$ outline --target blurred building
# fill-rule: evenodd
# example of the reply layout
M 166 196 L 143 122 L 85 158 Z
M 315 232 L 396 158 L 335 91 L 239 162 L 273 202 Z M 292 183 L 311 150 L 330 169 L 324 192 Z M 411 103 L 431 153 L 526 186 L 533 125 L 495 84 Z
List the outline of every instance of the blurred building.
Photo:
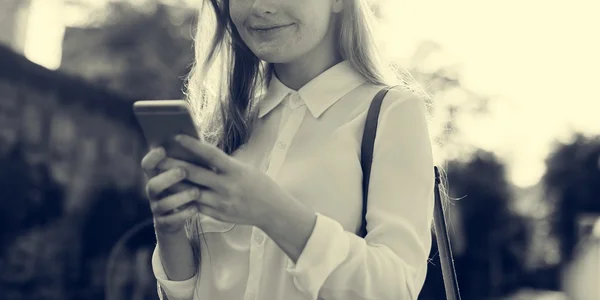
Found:
M 4 234 L 8 237 L 0 243 L 5 248 L 0 254 L 0 299 L 101 299 L 72 296 L 88 290 L 83 290 L 88 267 L 94 261 L 81 250 L 81 236 L 87 236 L 86 228 L 98 228 L 97 232 L 82 242 L 105 242 L 102 249 L 110 248 L 123 231 L 143 219 L 151 217 L 146 201 L 142 196 L 143 176 L 138 164 L 145 151 L 142 134 L 132 113 L 131 101 L 97 86 L 57 71 L 49 70 L 28 60 L 4 45 L 0 45 L 0 159 L 4 159 L 0 173 L 4 187 L 0 191 L 21 191 L 12 197 L 0 196 L 5 207 L 0 210 L 0 220 L 6 220 L 8 215 L 27 215 L 30 221 L 48 213 L 48 210 L 35 211 L 31 209 L 37 203 L 46 204 L 51 198 L 24 183 L 34 182 L 37 173 L 48 174 L 49 182 L 59 187 L 61 215 L 42 226 L 25 229 L 16 236 L 7 234 L 7 229 L 14 230 L 12 226 L 0 226 L 0 237 Z M 100 274 L 105 268 L 91 268 L 93 274 Z M 109 209 L 98 209 L 98 205 L 109 203 Z M 41 183 L 39 191 L 45 190 L 46 184 Z M 103 221 L 89 225 L 91 219 Z M 151 244 L 152 234 L 144 241 Z M 33 216 L 29 211 L 40 212 Z
M 97 23 L 65 27 L 62 43 L 62 54 L 60 70 L 98 84 L 123 96 L 135 100 L 146 99 L 180 99 L 184 96 L 182 91 L 183 79 L 188 73 L 193 59 L 192 38 L 191 34 L 196 10 L 186 6 L 164 4 L 159 2 L 155 3 L 155 10 L 143 9 L 125 2 L 110 2 L 103 13 L 108 16 L 98 17 Z
M 109 79 L 112 78 L 122 70 L 123 63 L 123 59 L 106 50 L 106 29 L 95 27 L 66 27 L 62 47 L 62 64 L 60 69 L 65 72 L 77 75 L 89 81 L 93 81 L 102 84 L 107 84 Z
M 18 144 L 29 163 L 38 163 L 49 164 L 53 177 L 71 191 L 80 182 L 92 182 L 96 185 L 120 185 L 124 187 L 134 187 L 140 183 L 139 162 L 144 149 L 142 136 L 132 112 L 131 101 L 80 79 L 46 69 L 29 61 L 24 57 L 0 46 L 0 108 L 1 140 L 2 147 Z M 95 174 L 82 174 L 91 169 Z
M 0 3 L 0 43 L 7 45 L 17 52 L 22 53 L 24 52 L 26 37 L 27 26 L 28 22 L 29 10 L 31 4 L 31 0 L 2 0 Z

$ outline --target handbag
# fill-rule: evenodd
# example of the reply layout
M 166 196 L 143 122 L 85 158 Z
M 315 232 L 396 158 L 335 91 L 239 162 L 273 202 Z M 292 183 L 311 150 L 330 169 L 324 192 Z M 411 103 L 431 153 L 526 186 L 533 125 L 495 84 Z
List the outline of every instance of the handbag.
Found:
M 447 227 L 442 204 L 442 200 L 439 187 L 441 183 L 439 169 L 434 165 L 435 182 L 434 189 L 435 198 L 434 201 L 434 228 L 441 264 L 446 297 L 449 300 L 461 300 L 460 295 Z M 374 145 L 381 105 L 386 94 L 393 87 L 384 87 L 375 96 L 371 103 L 368 111 L 361 144 L 361 165 L 363 173 L 363 197 L 362 220 L 359 234 L 362 238 L 366 236 L 366 218 L 368 191 Z

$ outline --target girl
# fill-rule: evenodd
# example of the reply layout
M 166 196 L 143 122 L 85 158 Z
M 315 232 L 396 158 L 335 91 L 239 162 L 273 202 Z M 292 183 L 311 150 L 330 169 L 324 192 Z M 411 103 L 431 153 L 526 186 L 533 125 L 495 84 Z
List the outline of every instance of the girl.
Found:
M 426 109 L 422 97 L 404 87 L 392 89 L 384 99 L 374 151 L 367 212 L 367 235 L 363 238 L 356 234 L 361 224 L 362 196 L 360 157 L 360 142 L 370 101 L 381 88 L 397 83 L 380 58 L 374 44 L 371 9 L 367 0 L 210 0 L 211 10 L 202 10 L 196 41 L 196 64 L 188 83 L 189 101 L 198 109 L 204 141 L 185 136 L 175 137 L 179 144 L 210 164 L 210 169 L 168 157 L 163 148 L 152 149 L 143 159 L 142 166 L 149 178 L 147 188 L 155 221 L 157 243 L 152 262 L 161 297 L 171 299 L 249 300 L 260 299 L 339 299 L 416 299 L 424 283 L 431 244 L 434 181 L 432 152 L 426 120 Z M 214 34 L 213 44 L 207 43 L 206 34 Z M 223 74 L 222 78 L 210 77 L 212 73 Z M 163 192 L 173 186 L 176 192 Z

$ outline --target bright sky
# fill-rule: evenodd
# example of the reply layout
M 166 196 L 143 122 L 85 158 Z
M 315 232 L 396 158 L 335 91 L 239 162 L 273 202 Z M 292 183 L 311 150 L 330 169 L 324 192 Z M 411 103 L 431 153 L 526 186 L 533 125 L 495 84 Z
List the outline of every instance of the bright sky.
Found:
M 600 135 L 600 122 L 596 113 L 600 111 L 600 93 L 596 81 L 600 67 L 600 41 L 598 37 L 600 1 L 594 0 L 551 1 L 529 0 L 483 1 L 479 0 L 398 0 L 397 21 L 400 29 L 393 39 L 411 46 L 421 39 L 430 39 L 441 44 L 445 55 L 440 59 L 462 64 L 461 76 L 468 87 L 483 94 L 501 95 L 502 99 L 493 108 L 492 114 L 484 119 L 460 120 L 466 139 L 472 144 L 495 152 L 508 161 L 510 180 L 520 186 L 535 184 L 544 172 L 544 160 L 555 138 L 566 139 L 572 130 Z M 61 9 L 59 0 L 33 0 L 26 49 L 26 54 L 30 59 L 50 68 L 57 68 L 60 64 L 60 46 L 66 18 L 78 18 L 75 11 L 68 16 Z

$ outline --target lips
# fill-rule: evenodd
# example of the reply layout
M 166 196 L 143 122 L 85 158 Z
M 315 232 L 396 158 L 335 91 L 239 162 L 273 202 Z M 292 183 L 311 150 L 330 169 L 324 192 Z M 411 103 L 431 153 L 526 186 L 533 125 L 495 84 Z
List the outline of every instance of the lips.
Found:
M 250 26 L 250 29 L 257 31 L 267 31 L 285 28 L 286 27 L 292 26 L 294 24 L 285 24 L 283 25 L 266 25 L 254 26 Z

